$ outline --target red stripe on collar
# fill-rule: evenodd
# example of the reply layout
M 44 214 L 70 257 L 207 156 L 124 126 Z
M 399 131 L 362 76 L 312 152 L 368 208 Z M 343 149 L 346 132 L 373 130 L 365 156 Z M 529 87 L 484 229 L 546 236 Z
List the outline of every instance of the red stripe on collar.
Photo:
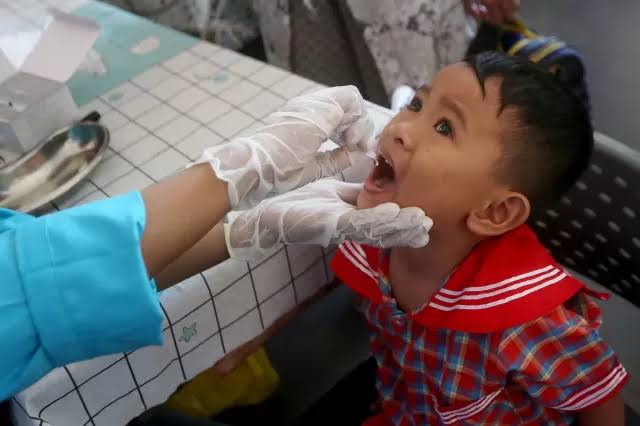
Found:
M 379 266 L 378 268 L 379 249 L 361 245 L 347 241 L 340 245 L 338 251 L 331 262 L 331 266 L 336 275 L 339 279 L 353 290 L 362 296 L 371 300 L 375 303 L 380 303 L 382 300 L 382 294 L 378 286 Z

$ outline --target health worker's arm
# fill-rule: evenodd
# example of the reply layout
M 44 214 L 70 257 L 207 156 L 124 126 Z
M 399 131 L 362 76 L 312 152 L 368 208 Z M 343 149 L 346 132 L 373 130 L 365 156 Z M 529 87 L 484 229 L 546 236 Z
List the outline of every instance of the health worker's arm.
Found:
M 192 276 L 208 269 L 229 258 L 229 256 L 225 242 L 223 224 L 219 223 L 192 247 L 165 268 L 165 269 L 155 276 L 156 283 L 159 290 L 163 290 Z
M 211 168 L 205 163 L 190 168 L 178 175 L 153 185 L 142 191 L 146 212 L 147 222 L 141 243 L 142 254 L 149 276 L 153 277 L 200 240 L 218 223 L 229 210 L 229 200 L 227 194 L 227 184 L 218 179 Z M 223 236 L 217 241 L 223 250 L 225 245 Z M 214 264 L 225 259 L 213 257 Z
M 69 363 L 111 353 L 127 351 L 162 342 L 162 313 L 152 276 L 197 242 L 222 218 L 229 208 L 226 184 L 219 180 L 208 165 L 203 163 L 144 190 L 65 210 L 37 218 L 7 210 L 0 210 L 0 337 L 12 349 L 0 352 L 0 401 L 30 385 L 54 368 Z

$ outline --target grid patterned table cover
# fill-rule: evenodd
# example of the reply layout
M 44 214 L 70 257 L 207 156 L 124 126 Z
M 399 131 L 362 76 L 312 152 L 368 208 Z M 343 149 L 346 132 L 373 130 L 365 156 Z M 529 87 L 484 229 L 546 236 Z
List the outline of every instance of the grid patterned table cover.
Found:
M 259 262 L 249 263 L 230 260 L 163 292 L 161 302 L 164 313 L 164 345 L 142 348 L 129 353 L 120 353 L 68 365 L 55 370 L 12 400 L 14 417 L 18 425 L 80 426 L 85 425 L 123 425 L 146 409 L 163 402 L 179 385 L 210 366 L 228 352 L 256 336 L 281 316 L 312 295 L 332 278 L 327 262 L 332 252 L 316 247 L 288 247 L 278 249 Z M 262 124 L 262 119 L 290 98 L 323 87 L 313 82 L 206 42 L 199 42 L 163 63 L 156 64 L 137 76 L 82 106 L 81 115 L 97 109 L 112 135 L 111 145 L 104 160 L 87 180 L 61 199 L 43 209 L 40 213 L 57 210 L 142 188 L 169 175 L 197 157 L 204 148 L 253 131 Z M 70 12 L 84 4 L 84 0 L 0 0 L 0 23 L 15 23 L 15 29 L 41 25 L 46 15 L 43 10 L 51 5 Z M 378 130 L 389 120 L 390 112 L 372 104 L 370 109 Z M 362 169 L 345 172 L 345 179 L 352 180 L 362 177 Z

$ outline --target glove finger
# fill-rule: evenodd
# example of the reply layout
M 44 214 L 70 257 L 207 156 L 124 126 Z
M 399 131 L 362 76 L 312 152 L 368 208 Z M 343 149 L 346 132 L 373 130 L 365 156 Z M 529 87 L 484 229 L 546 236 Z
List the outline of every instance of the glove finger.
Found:
M 330 151 L 318 152 L 311 162 L 298 172 L 297 179 L 293 187 L 300 187 L 317 181 L 324 178 L 332 177 L 338 174 L 343 170 L 351 166 L 350 158 L 346 148 L 338 148 Z M 288 180 L 292 181 L 295 179 L 291 178 Z
M 420 248 L 427 245 L 429 241 L 429 235 L 425 227 L 419 227 L 403 230 L 395 233 L 382 236 L 379 240 L 378 244 L 381 248 L 404 247 Z
M 413 207 L 402 209 L 395 218 L 377 227 L 371 237 L 377 240 L 377 245 L 385 248 L 389 247 L 398 246 L 422 247 L 427 244 L 429 239 L 428 235 L 433 223 L 431 218 L 427 217 L 421 209 Z
M 343 208 L 350 210 L 355 210 L 357 198 L 362 189 L 363 184 L 350 183 L 346 183 L 335 178 L 325 178 L 309 184 L 297 191 L 298 192 L 305 190 L 307 197 L 311 199 L 322 197 L 325 203 L 330 201 L 336 205 L 339 205 Z
M 367 116 L 359 119 L 349 126 L 341 125 L 336 131 L 335 142 L 342 146 L 346 146 L 353 151 L 359 151 L 365 153 L 373 151 L 375 143 L 373 136 L 374 125 L 371 119 Z
M 355 183 L 347 183 L 340 181 L 336 181 L 335 186 L 336 193 L 341 200 L 355 208 L 358 196 L 362 190 L 363 185 Z
M 433 222 L 431 218 L 427 216 L 423 210 L 417 207 L 408 207 L 402 209 L 399 214 L 397 220 L 400 227 L 403 223 L 405 229 L 409 229 L 413 227 L 420 226 L 424 226 L 428 232 L 432 228 Z
M 346 148 L 341 147 L 330 151 L 319 152 L 315 157 L 317 168 L 317 179 L 334 176 L 341 172 L 352 165 L 350 156 Z
M 407 227 L 396 233 L 394 239 L 394 233 L 387 234 L 387 238 L 394 241 L 395 246 L 407 246 L 415 248 L 425 247 L 429 241 L 429 232 L 433 226 L 433 222 L 431 218 L 425 215 L 421 209 L 413 208 L 406 208 L 400 213 L 399 217 L 404 214 L 411 215 L 402 223 L 407 223 Z
M 366 114 L 364 101 L 358 89 L 354 86 L 342 86 L 323 89 L 310 94 L 304 95 L 291 99 L 285 106 L 284 110 L 296 110 L 304 112 L 299 118 L 305 119 L 315 116 L 318 121 L 316 124 L 326 131 L 328 135 L 335 133 L 339 129 L 344 129 L 350 126 L 357 120 Z M 288 111 L 284 114 L 288 114 L 292 111 Z
M 365 109 L 364 99 L 357 88 L 351 84 L 347 86 L 341 86 L 322 89 L 311 94 L 311 97 L 324 100 L 329 99 L 340 106 L 348 120 L 353 121 L 354 117 L 356 119 L 362 115 Z
M 401 209 L 396 203 L 385 203 L 374 208 L 352 211 L 349 216 L 347 225 L 340 228 L 345 238 L 358 242 L 370 244 L 386 248 L 396 246 L 424 247 L 428 242 L 428 232 L 432 224 L 431 219 L 425 216 L 424 212 L 418 208 Z
M 321 130 L 323 134 L 324 141 L 337 130 L 351 126 L 354 122 L 362 116 L 363 107 L 359 106 L 358 97 L 362 99 L 354 86 L 352 89 L 346 88 L 329 88 L 310 94 L 297 97 L 290 100 L 283 106 L 266 118 L 266 122 L 270 124 L 285 122 L 293 120 L 310 124 Z
M 382 226 L 396 218 L 400 211 L 400 207 L 394 203 L 385 203 L 372 208 L 359 210 L 355 211 L 350 220 L 354 228 L 359 229 L 366 229 L 367 234 L 377 233 L 375 228 Z
M 425 218 L 424 212 L 420 209 L 416 207 L 402 208 L 396 216 L 384 222 L 377 225 L 372 231 L 374 236 L 381 237 L 396 233 L 403 230 L 409 229 L 413 229 L 422 224 Z
M 370 165 L 372 162 L 371 158 L 367 156 L 364 152 L 358 151 L 353 151 L 347 150 L 347 154 L 349 158 L 350 166 L 354 166 L 359 165 L 364 162 L 367 164 L 362 167 L 371 167 Z

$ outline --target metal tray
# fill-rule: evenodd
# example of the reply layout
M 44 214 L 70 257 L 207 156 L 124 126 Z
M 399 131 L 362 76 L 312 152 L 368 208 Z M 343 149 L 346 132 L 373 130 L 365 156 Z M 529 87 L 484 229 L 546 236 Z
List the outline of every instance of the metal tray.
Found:
M 82 181 L 100 162 L 109 143 L 110 135 L 107 128 L 95 122 L 84 121 L 58 131 L 51 137 L 23 156 L 0 168 L 0 207 L 29 213 L 60 197 Z

